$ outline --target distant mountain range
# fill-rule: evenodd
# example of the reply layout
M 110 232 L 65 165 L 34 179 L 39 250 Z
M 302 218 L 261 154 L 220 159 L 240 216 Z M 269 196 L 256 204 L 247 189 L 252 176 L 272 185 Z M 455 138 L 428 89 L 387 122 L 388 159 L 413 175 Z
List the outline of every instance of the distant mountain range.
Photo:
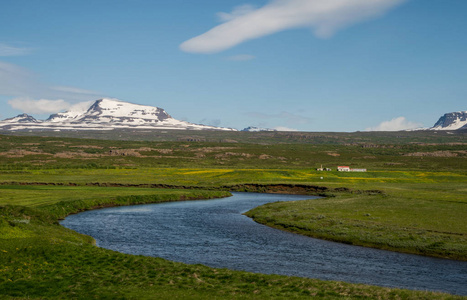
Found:
M 26 114 L 21 114 L 15 117 L 6 119 L 0 122 L 0 130 L 110 130 L 120 128 L 149 129 L 168 129 L 191 130 L 209 130 L 238 131 L 232 128 L 218 127 L 191 123 L 174 119 L 165 110 L 161 108 L 150 106 L 134 104 L 114 99 L 105 98 L 97 100 L 88 108 L 84 110 L 72 110 L 60 113 L 52 114 L 47 120 L 38 120 L 31 116 Z M 429 130 L 460 130 L 467 129 L 467 111 L 445 113 Z M 247 127 L 241 131 L 276 131 L 273 129 L 269 129 L 254 127 Z
M 460 111 L 458 112 L 453 112 L 444 114 L 435 124 L 434 126 L 429 129 L 432 130 L 467 130 L 467 111 Z
M 262 128 L 251 126 L 248 127 L 241 130 L 242 131 L 254 132 L 267 131 L 277 131 L 276 129 Z
M 0 129 L 7 130 L 110 130 L 118 128 L 153 129 L 170 129 L 193 130 L 211 130 L 236 131 L 236 129 L 195 124 L 174 119 L 163 108 L 134 104 L 114 99 L 103 98 L 96 101 L 86 110 L 72 110 L 61 113 L 52 114 L 49 118 L 43 121 L 26 114 L 22 114 L 15 117 L 0 121 Z

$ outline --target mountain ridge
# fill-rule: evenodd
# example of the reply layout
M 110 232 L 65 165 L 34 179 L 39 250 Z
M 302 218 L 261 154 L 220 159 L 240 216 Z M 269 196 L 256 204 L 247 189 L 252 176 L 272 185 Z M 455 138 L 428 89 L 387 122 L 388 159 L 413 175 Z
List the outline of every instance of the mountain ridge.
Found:
M 430 130 L 466 130 L 467 128 L 467 111 L 457 111 L 459 112 L 455 112 L 447 113 L 440 117 L 433 127 L 430 128 Z
M 164 109 L 158 107 L 131 103 L 112 98 L 103 98 L 95 101 L 87 107 L 83 108 L 77 108 L 63 112 L 52 114 L 45 120 L 37 120 L 34 117 L 24 113 L 17 116 L 0 121 L 0 130 L 86 130 L 109 130 L 121 128 L 146 129 L 166 129 L 193 130 L 238 131 L 237 129 L 196 124 L 178 120 L 169 115 Z M 418 130 L 467 130 L 467 111 L 460 111 L 443 114 L 432 127 L 417 129 Z M 253 127 L 251 126 L 241 130 L 250 132 L 263 131 L 277 131 L 273 129 Z
M 171 117 L 164 109 L 153 106 L 135 104 L 112 98 L 103 98 L 97 100 L 90 106 L 86 109 L 71 110 L 50 115 L 46 120 L 42 121 L 26 114 L 22 114 L 17 116 L 0 122 L 0 128 L 6 130 L 23 130 L 27 129 L 32 130 L 36 129 L 41 130 L 109 130 L 119 128 L 152 129 L 168 129 L 191 130 L 212 130 L 235 131 L 237 129 L 196 124 L 178 120 Z

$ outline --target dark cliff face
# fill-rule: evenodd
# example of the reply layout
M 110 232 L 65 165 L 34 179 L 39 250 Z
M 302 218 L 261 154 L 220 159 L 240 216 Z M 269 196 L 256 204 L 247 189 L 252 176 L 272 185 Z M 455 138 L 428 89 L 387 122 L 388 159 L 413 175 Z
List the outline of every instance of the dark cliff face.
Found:
M 56 119 L 66 119 L 67 117 L 63 115 L 59 114 L 52 114 L 49 116 L 50 117 L 46 119 L 46 121 L 50 121 Z
M 435 124 L 433 127 L 434 128 L 438 127 L 442 128 L 446 128 L 456 124 L 456 123 L 461 122 L 467 122 L 467 111 L 463 111 L 461 112 L 457 112 L 447 113 L 442 116 Z M 465 124 L 461 129 L 467 129 L 467 124 Z
M 100 104 L 103 100 L 101 99 L 96 101 L 95 101 L 93 105 L 90 106 L 86 113 L 87 114 L 89 113 L 93 113 L 97 114 L 102 113 L 102 108 L 101 110 Z
M 172 118 L 164 109 L 158 108 L 157 111 L 156 115 L 158 116 L 159 120 L 162 120 L 160 121 L 167 119 Z

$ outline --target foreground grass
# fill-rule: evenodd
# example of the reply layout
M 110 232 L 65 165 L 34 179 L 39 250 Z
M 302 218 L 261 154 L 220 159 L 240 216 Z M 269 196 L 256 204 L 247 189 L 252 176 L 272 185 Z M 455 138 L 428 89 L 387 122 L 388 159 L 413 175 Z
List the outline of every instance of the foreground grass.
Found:
M 72 298 L 151 299 L 177 298 L 204 299 L 209 298 L 262 299 L 275 298 L 280 299 L 321 298 L 400 299 L 460 299 L 461 297 L 438 293 L 385 288 L 356 284 L 272 275 L 255 274 L 224 269 L 214 269 L 199 265 L 188 265 L 150 257 L 127 255 L 93 246 L 93 239 L 57 225 L 57 220 L 70 213 L 102 206 L 208 198 L 226 196 L 228 192 L 208 191 L 165 190 L 126 188 L 24 186 L 2 186 L 0 198 L 0 295 L 4 298 Z M 32 201 L 36 194 L 38 202 Z M 13 205 L 11 198 L 17 199 Z
M 2 248 L 0 280 L 0 296 L 5 297 L 34 298 L 129 299 L 266 299 L 337 298 L 348 299 L 352 298 L 365 299 L 460 299 L 462 298 L 445 294 L 385 288 L 356 284 L 281 276 L 256 274 L 222 269 L 214 269 L 199 265 L 187 265 L 149 257 L 127 255 L 102 249 L 62 237 L 57 231 L 51 238 L 9 240 Z

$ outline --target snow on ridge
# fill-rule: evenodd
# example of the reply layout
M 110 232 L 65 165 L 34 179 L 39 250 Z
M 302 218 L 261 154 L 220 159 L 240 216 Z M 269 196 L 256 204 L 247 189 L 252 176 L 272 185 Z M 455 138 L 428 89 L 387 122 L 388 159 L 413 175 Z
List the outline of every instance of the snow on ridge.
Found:
M 37 120 L 33 117 L 27 114 L 23 113 L 23 114 L 18 115 L 15 117 L 9 118 L 2 121 L 2 122 L 9 123 L 39 123 L 43 122 L 41 120 Z
M 460 129 L 465 126 L 467 126 L 467 122 L 463 122 L 459 120 L 455 122 L 448 126 L 438 126 L 430 128 L 430 130 L 456 130 Z
M 171 117 L 164 109 L 152 106 L 135 104 L 126 102 L 112 98 L 104 98 L 95 101 L 87 108 L 75 109 L 50 115 L 48 119 L 44 121 L 36 120 L 32 117 L 26 115 L 22 115 L 9 119 L 0 122 L 0 129 L 9 130 L 43 129 L 82 130 L 93 130 L 123 128 L 146 129 L 211 130 L 236 131 L 236 129 L 194 124 L 184 121 L 177 120 Z M 31 119 L 32 120 L 25 119 L 26 117 Z
M 456 112 L 453 112 L 444 114 L 434 125 L 434 126 L 429 129 L 432 130 L 450 130 L 467 129 L 467 111 L 460 111 Z
M 99 105 L 100 107 L 111 111 L 118 111 L 122 114 L 124 115 L 128 115 L 128 113 L 132 113 L 134 111 L 154 111 L 161 110 L 161 108 L 156 107 L 152 106 L 136 104 L 121 101 L 117 99 L 104 98 L 99 100 L 98 99 Z
M 253 132 L 269 131 L 269 132 L 273 131 L 277 131 L 276 129 L 264 128 L 257 127 L 253 126 L 249 126 L 249 127 L 242 129 L 242 131 Z
M 95 123 L 104 122 L 112 122 L 131 121 L 131 119 L 143 119 L 146 121 L 152 120 L 157 121 L 161 121 L 165 119 L 172 118 L 163 109 L 151 106 L 134 104 L 121 101 L 117 99 L 105 98 L 95 101 L 88 109 L 81 111 L 69 111 L 62 113 L 51 115 L 47 121 L 52 122 L 91 122 Z

